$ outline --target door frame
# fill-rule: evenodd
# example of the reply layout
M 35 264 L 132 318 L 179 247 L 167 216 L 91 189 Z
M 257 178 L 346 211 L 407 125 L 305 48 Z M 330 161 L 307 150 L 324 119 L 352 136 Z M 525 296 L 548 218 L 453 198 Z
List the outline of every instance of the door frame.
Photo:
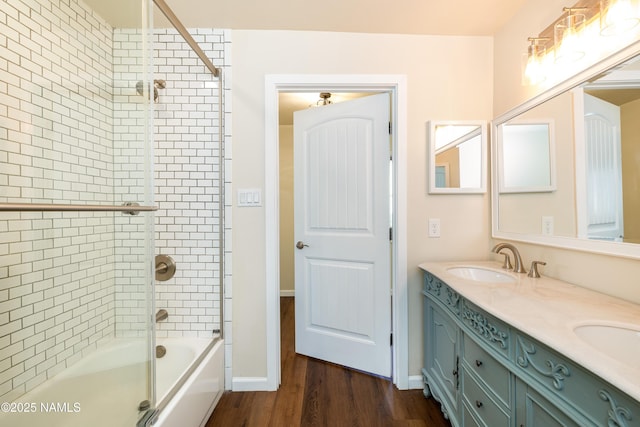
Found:
M 407 75 L 379 75 L 369 74 L 329 75 L 271 74 L 265 76 L 265 185 L 264 198 L 266 234 L 266 328 L 267 360 L 267 390 L 277 390 L 281 380 L 280 343 L 280 291 L 279 250 L 280 246 L 279 231 L 279 139 L 278 96 L 280 92 L 310 91 L 391 92 L 391 109 L 393 158 L 393 245 L 391 265 L 392 269 L 392 331 L 393 335 L 392 380 L 398 389 L 409 389 L 408 360 L 408 308 L 407 285 L 407 232 L 406 228 L 407 208 L 406 186 L 407 144 Z

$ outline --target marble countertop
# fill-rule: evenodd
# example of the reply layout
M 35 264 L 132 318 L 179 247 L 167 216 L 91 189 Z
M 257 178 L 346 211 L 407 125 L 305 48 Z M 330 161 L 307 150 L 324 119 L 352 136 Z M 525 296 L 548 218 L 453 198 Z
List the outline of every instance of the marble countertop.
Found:
M 429 272 L 440 279 L 461 295 L 484 310 L 550 347 L 617 387 L 636 400 L 640 402 L 640 353 L 634 359 L 638 362 L 631 366 L 601 352 L 576 335 L 574 328 L 581 325 L 596 324 L 627 326 L 640 330 L 640 305 L 551 278 L 545 277 L 534 279 L 524 274 L 519 274 L 502 270 L 500 263 L 488 261 L 476 262 L 426 262 L 419 265 L 421 269 Z M 456 266 L 473 266 L 494 269 L 516 277 L 515 283 L 480 282 L 461 278 L 450 273 L 447 269 Z M 638 351 L 638 346 L 629 344 L 629 351 Z

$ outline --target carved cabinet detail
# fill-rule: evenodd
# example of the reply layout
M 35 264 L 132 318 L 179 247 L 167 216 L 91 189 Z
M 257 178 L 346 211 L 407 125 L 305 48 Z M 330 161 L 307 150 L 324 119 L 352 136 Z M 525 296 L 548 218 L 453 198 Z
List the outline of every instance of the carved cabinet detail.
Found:
M 578 426 L 640 427 L 640 403 L 568 358 L 476 306 L 429 272 L 425 272 L 423 284 L 424 314 L 424 363 L 423 367 L 424 393 L 426 397 L 433 396 L 441 405 L 442 411 L 454 427 L 471 426 L 500 427 L 524 426 L 529 427 Z

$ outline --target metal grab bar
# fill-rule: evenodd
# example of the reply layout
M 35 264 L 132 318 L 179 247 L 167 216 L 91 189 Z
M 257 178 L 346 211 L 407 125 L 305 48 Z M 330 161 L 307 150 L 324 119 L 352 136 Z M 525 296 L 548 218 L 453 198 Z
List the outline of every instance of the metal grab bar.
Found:
M 66 204 L 40 204 L 18 203 L 0 203 L 0 212 L 55 212 L 59 211 L 74 212 L 121 212 L 133 215 L 140 213 L 138 212 L 155 211 L 159 209 L 155 206 L 142 206 L 136 203 L 128 203 L 121 205 L 88 205 Z

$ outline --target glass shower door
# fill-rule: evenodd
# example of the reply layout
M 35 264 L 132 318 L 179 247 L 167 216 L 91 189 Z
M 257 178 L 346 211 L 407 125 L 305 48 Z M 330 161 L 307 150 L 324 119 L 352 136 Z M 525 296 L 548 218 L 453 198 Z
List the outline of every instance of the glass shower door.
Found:
M 0 8 L 0 28 L 3 50 L 0 60 L 0 298 L 0 403 L 0 426 L 133 426 L 153 408 L 153 230 L 154 226 L 151 133 L 152 102 L 148 99 L 151 65 L 149 1 L 5 0 Z

